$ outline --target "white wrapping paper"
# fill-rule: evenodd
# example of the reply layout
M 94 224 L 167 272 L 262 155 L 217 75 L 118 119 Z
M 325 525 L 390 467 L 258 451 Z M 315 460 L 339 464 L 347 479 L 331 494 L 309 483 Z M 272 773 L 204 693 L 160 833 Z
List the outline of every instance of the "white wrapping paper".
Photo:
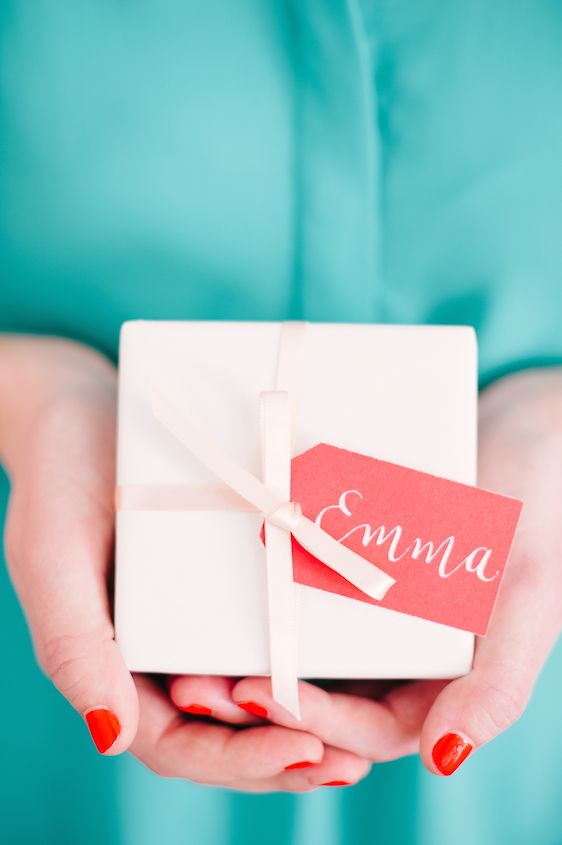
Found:
M 123 510 L 117 513 L 115 610 L 117 639 L 131 670 L 241 675 L 269 673 L 265 550 L 259 538 L 260 514 L 199 509 L 164 511 Z M 298 377 L 291 373 L 297 409 L 295 455 L 322 441 L 467 483 L 475 483 L 476 445 L 476 343 L 469 328 L 310 324 Z M 213 485 L 218 481 L 157 421 L 151 411 L 150 380 L 156 378 L 164 393 L 180 397 L 192 416 L 243 466 L 260 477 L 259 392 L 274 389 L 281 323 L 150 322 L 134 321 L 124 324 L 121 335 L 117 485 Z M 453 677 L 469 670 L 474 646 L 472 634 L 296 584 L 298 599 L 298 670 L 301 677 Z

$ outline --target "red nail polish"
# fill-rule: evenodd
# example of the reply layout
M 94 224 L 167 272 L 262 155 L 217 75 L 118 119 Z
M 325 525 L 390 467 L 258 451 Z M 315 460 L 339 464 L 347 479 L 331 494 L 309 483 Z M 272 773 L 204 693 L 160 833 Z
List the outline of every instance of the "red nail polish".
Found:
M 111 747 L 119 736 L 121 728 L 120 723 L 116 715 L 108 708 L 103 707 L 87 711 L 84 716 L 94 742 L 99 752 L 103 753 Z
M 351 785 L 350 783 L 342 780 L 336 780 L 328 782 L 326 782 L 319 785 L 323 786 L 344 786 Z
M 440 738 L 435 745 L 432 752 L 432 757 L 436 766 L 442 774 L 448 776 L 454 773 L 461 764 L 468 756 L 473 749 L 473 745 L 464 739 L 460 735 L 453 733 L 449 733 Z
M 212 710 L 208 707 L 203 705 L 195 704 L 196 703 L 184 706 L 180 706 L 177 708 L 183 712 L 195 715 L 208 716 L 212 716 Z
M 317 763 L 310 761 L 299 761 L 301 762 L 296 762 L 285 767 L 284 767 L 286 771 L 297 769 L 305 768 L 310 766 L 317 765 Z
M 240 702 L 236 702 L 239 707 L 249 713 L 258 717 L 263 718 L 268 718 L 268 711 L 262 706 L 255 702 L 251 701 L 242 701 Z

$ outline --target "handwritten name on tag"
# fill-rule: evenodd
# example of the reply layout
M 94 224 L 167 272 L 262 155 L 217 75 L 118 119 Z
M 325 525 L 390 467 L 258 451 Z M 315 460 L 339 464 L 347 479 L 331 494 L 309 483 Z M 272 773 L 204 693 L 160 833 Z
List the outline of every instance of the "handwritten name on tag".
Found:
M 393 576 L 397 581 L 381 603 L 371 599 L 307 552 L 293 539 L 293 578 L 300 583 L 485 636 L 506 564 L 522 506 L 519 500 L 321 443 L 292 460 L 291 498 L 300 503 L 304 513 L 333 537 Z

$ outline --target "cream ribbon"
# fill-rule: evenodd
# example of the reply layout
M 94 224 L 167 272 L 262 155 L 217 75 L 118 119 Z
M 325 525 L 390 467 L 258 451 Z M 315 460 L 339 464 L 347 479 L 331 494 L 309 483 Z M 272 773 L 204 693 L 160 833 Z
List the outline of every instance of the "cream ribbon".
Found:
M 221 493 L 223 505 L 228 510 L 229 493 L 235 509 L 241 509 L 236 503 L 242 501 L 242 508 L 260 512 L 265 520 L 265 528 L 270 658 L 273 698 L 296 718 L 300 719 L 298 696 L 297 657 L 297 595 L 292 572 L 291 534 L 309 552 L 371 598 L 381 600 L 396 580 L 336 540 L 303 514 L 299 504 L 290 500 L 291 455 L 296 413 L 295 396 L 286 390 L 267 391 L 260 394 L 263 482 L 230 457 L 208 433 L 194 424 L 186 411 L 154 382 L 151 391 L 151 407 L 155 416 L 170 433 L 229 488 L 228 494 Z M 291 379 L 291 372 L 298 362 L 291 350 L 296 331 L 306 324 L 288 324 L 282 326 L 282 339 L 277 384 Z M 116 506 L 121 509 L 147 508 L 147 488 L 141 485 L 135 493 L 135 485 L 126 485 L 116 490 Z M 173 508 L 173 501 L 189 508 L 190 496 L 182 496 L 181 486 L 164 486 L 165 495 Z M 214 499 L 213 487 L 207 484 L 207 503 Z

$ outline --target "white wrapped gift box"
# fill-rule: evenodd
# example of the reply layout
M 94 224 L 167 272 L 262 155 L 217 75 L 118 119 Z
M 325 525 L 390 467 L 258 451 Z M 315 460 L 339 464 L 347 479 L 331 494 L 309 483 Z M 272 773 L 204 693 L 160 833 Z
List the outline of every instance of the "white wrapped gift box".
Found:
M 476 483 L 477 425 L 477 359 L 475 335 L 469 327 L 326 324 L 308 324 L 297 374 L 290 389 L 298 409 L 295 430 L 294 455 L 324 442 L 468 484 Z M 133 671 L 240 676 L 270 674 L 265 549 L 259 535 L 263 517 L 260 513 L 201 508 L 169 510 L 131 508 L 116 511 L 116 637 L 127 664 Z M 234 458 L 256 476 L 261 477 L 259 392 L 275 389 L 282 322 L 132 321 L 123 324 L 120 336 L 117 488 L 215 485 L 218 479 L 154 417 L 150 393 L 153 380 Z M 468 672 L 472 663 L 474 636 L 468 632 L 298 584 L 298 675 L 307 678 L 449 678 Z

